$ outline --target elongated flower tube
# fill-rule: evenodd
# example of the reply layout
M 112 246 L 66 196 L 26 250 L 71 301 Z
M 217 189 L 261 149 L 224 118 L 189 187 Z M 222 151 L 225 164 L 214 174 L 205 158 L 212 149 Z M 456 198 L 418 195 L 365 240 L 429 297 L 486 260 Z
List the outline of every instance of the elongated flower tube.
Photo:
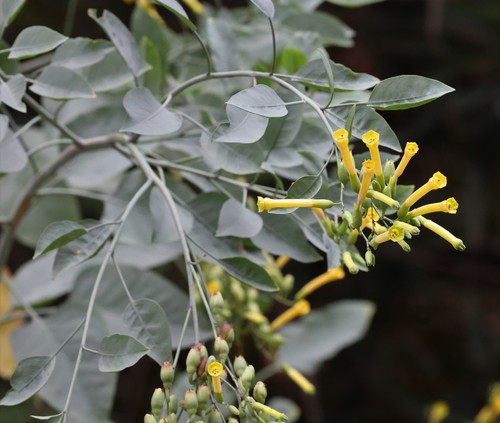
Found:
M 375 162 L 372 160 L 365 160 L 362 164 L 362 170 L 363 174 L 360 189 L 358 193 L 357 205 L 360 207 L 364 200 L 368 191 L 375 168 Z
M 343 279 L 345 277 L 345 273 L 342 267 L 339 266 L 328 270 L 322 274 L 316 277 L 311 280 L 298 291 L 295 296 L 295 300 L 300 300 L 304 298 L 321 287 L 328 283 L 339 280 Z
M 342 158 L 343 165 L 347 171 L 349 175 L 349 179 L 353 190 L 357 192 L 359 190 L 360 182 L 357 174 L 353 157 L 351 152 L 348 147 L 349 138 L 348 137 L 348 132 L 343 127 L 333 133 L 333 137 L 336 144 L 341 154 Z
M 284 414 L 266 405 L 259 402 L 255 402 L 253 401 L 249 403 L 253 409 L 257 411 L 261 411 L 270 416 L 273 417 L 279 421 L 281 420 L 284 421 L 288 421 L 288 417 Z
M 377 179 L 381 183 L 383 188 L 384 183 L 384 179 L 383 172 L 379 150 L 379 133 L 373 130 L 370 130 L 362 135 L 362 140 L 365 144 L 369 150 L 372 161 L 373 160 L 375 168 L 374 169 Z
M 211 376 L 214 393 L 217 401 L 220 403 L 223 401 L 222 392 L 221 377 L 223 370 L 223 366 L 220 362 L 214 361 L 208 365 L 207 369 L 207 373 Z
M 378 221 L 380 217 L 378 213 L 373 207 L 369 207 L 365 215 L 362 220 L 361 227 L 362 230 L 364 228 L 368 225 Z
M 304 300 L 300 300 L 294 304 L 294 305 L 284 312 L 277 317 L 271 324 L 271 329 L 276 330 L 292 320 L 300 316 L 307 315 L 310 311 L 310 305 L 308 301 Z
M 359 268 L 355 263 L 353 259 L 352 254 L 350 251 L 344 251 L 342 254 L 342 261 L 347 268 L 350 274 L 356 274 L 359 272 Z
M 325 221 L 327 218 L 322 208 L 313 207 L 312 210 L 316 215 L 320 218 L 321 222 L 325 222 Z
M 276 268 L 281 269 L 289 262 L 291 258 L 288 256 L 281 256 L 276 259 L 275 264 Z
M 403 172 L 408 164 L 411 158 L 418 152 L 419 148 L 417 143 L 413 142 L 407 142 L 405 148 L 403 156 L 400 161 L 395 171 L 394 176 L 396 179 L 400 177 Z
M 405 236 L 410 236 L 417 235 L 420 233 L 420 229 L 418 227 L 408 223 L 404 222 L 397 221 L 397 225 L 403 228 L 405 232 Z
M 332 207 L 335 204 L 332 201 L 324 199 L 273 199 L 266 197 L 262 197 L 258 196 L 257 200 L 258 212 L 268 211 L 277 208 L 313 208 L 315 207 L 323 209 Z
M 408 214 L 409 217 L 414 217 L 426 214 L 437 212 L 442 212 L 452 214 L 456 214 L 458 209 L 459 203 L 452 197 L 440 202 L 432 203 L 419 207 L 409 211 Z
M 432 231 L 444 239 L 452 245 L 456 250 L 463 251 L 465 250 L 465 246 L 462 240 L 453 235 L 453 234 L 441 226 L 434 222 L 429 219 L 424 218 L 423 216 L 419 216 L 418 218 L 422 225 L 428 229 Z
M 286 373 L 288 377 L 296 383 L 302 390 L 304 392 L 309 395 L 313 395 L 316 391 L 315 387 L 306 377 L 297 370 L 285 364 L 281 365 L 282 370 Z
M 400 206 L 399 202 L 387 195 L 381 192 L 373 190 L 369 190 L 367 193 L 367 197 L 375 199 L 385 204 L 390 207 L 395 209 L 400 207 Z
M 387 230 L 376 236 L 370 241 L 369 245 L 374 248 L 377 248 L 379 244 L 389 241 L 397 242 L 404 239 L 405 232 L 403 227 L 397 224 L 395 224 Z
M 404 202 L 398 212 L 398 216 L 399 218 L 403 217 L 407 214 L 410 207 L 421 198 L 429 192 L 433 190 L 440 189 L 445 187 L 447 183 L 447 177 L 440 172 L 435 172 L 431 178 L 423 185 L 411 194 Z

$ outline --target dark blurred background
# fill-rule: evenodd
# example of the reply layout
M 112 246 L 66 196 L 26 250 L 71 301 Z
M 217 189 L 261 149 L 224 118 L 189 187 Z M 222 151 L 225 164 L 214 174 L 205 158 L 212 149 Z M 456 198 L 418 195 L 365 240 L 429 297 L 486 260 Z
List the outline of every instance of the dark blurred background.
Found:
M 445 400 L 451 408 L 446 423 L 471 421 L 485 403 L 488 387 L 500 378 L 500 152 L 500 84 L 500 2 L 493 0 L 389 0 L 364 8 L 349 10 L 325 3 L 320 9 L 336 14 L 357 31 L 356 46 L 351 49 L 334 48 L 330 52 L 333 59 L 351 68 L 383 78 L 403 74 L 416 74 L 439 80 L 455 88 L 455 92 L 420 108 L 383 113 L 403 143 L 417 140 L 421 149 L 404 174 L 404 182 L 422 184 L 438 169 L 449 178 L 444 196 L 455 196 L 460 205 L 459 214 L 432 217 L 466 242 L 467 250 L 460 254 L 439 237 L 425 231 L 411 243 L 412 253 L 407 255 L 394 245 L 379 249 L 376 268 L 368 274 L 361 274 L 321 290 L 321 294 L 310 296 L 313 306 L 344 298 L 370 299 L 377 304 L 377 313 L 366 337 L 324 364 L 315 381 L 319 387 L 316 398 L 307 398 L 288 383 L 287 388 L 304 410 L 301 423 L 426 422 L 426 408 L 436 400 Z M 118 423 L 139 422 L 148 406 L 148 393 L 158 384 L 156 367 L 146 361 L 123 374 L 117 395 L 114 418 Z M 31 0 L 17 22 L 23 26 L 43 23 L 61 31 L 65 8 L 52 0 Z M 85 16 L 88 7 L 110 8 L 126 21 L 132 8 L 117 0 L 79 0 L 77 16 Z M 73 35 L 102 36 L 94 23 L 86 19 L 77 19 Z M 323 270 L 318 267 L 294 268 L 299 271 L 298 279 L 304 281 Z M 270 389 L 283 390 L 283 381 L 278 378 L 270 381 Z M 233 6 L 244 2 L 224 1 L 224 5 Z M 18 31 L 12 27 L 6 35 L 13 37 Z

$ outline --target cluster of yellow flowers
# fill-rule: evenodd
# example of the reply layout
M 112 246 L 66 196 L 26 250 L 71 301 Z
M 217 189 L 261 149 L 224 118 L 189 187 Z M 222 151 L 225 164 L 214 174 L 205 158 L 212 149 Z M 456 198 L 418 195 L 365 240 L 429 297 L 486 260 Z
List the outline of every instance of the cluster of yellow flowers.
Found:
M 432 190 L 444 188 L 448 179 L 440 172 L 435 172 L 428 181 L 409 195 L 401 204 L 396 199 L 398 192 L 398 181 L 411 159 L 419 150 L 417 143 L 409 142 L 405 145 L 404 153 L 397 167 L 389 160 L 382 166 L 379 148 L 379 133 L 371 130 L 362 135 L 362 140 L 369 150 L 370 158 L 362 163 L 361 170 L 357 169 L 352 153 L 348 146 L 350 134 L 343 127 L 333 133 L 333 138 L 340 153 L 338 164 L 339 179 L 345 186 L 349 185 L 357 195 L 352 211 L 344 209 L 339 224 L 339 219 L 323 211 L 335 205 L 333 201 L 325 199 L 274 199 L 258 197 L 257 205 L 259 212 L 280 208 L 311 207 L 320 218 L 329 236 L 339 245 L 353 246 L 360 234 L 367 240 L 367 250 L 364 259 L 350 248 L 344 248 L 342 255 L 342 262 L 351 273 L 356 273 L 359 269 L 355 262 L 368 265 L 374 265 L 374 256 L 371 250 L 388 241 L 398 243 L 404 251 L 410 251 L 410 247 L 405 240 L 420 233 L 420 226 L 427 228 L 447 241 L 457 250 L 462 251 L 466 248 L 463 242 L 446 229 L 424 216 L 431 213 L 440 212 L 457 214 L 458 202 L 452 197 L 442 201 L 417 207 L 412 206 Z M 371 232 L 367 235 L 363 234 L 365 229 Z

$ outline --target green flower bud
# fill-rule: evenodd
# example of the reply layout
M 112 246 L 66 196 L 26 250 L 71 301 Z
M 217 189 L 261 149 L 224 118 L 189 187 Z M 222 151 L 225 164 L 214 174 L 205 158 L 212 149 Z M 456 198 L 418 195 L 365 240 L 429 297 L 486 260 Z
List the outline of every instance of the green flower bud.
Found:
M 230 291 L 235 301 L 239 303 L 243 303 L 245 300 L 246 295 L 245 292 L 244 288 L 242 287 L 240 282 L 234 279 L 231 279 L 230 287 Z
M 348 225 L 346 220 L 342 219 L 342 222 L 338 226 L 336 232 L 337 233 L 339 237 L 341 237 L 345 234 L 347 229 L 348 229 Z
M 361 207 L 355 206 L 353 212 L 353 217 L 352 226 L 355 228 L 360 228 L 362 221 L 362 216 Z
M 160 416 L 163 408 L 165 398 L 165 394 L 161 388 L 157 388 L 153 393 L 152 397 L 151 398 L 151 406 L 152 414 L 157 418 Z
M 215 408 L 213 408 L 210 413 L 209 416 L 208 423 L 223 423 L 223 419 L 219 411 Z
M 375 266 L 375 256 L 371 250 L 367 250 L 365 254 L 365 260 L 367 265 L 372 267 Z
M 188 353 L 186 360 L 186 370 L 187 374 L 191 376 L 195 374 L 197 370 L 202 358 L 201 349 L 202 344 L 201 343 L 197 343 L 192 347 Z
M 220 291 L 218 291 L 211 295 L 209 300 L 210 308 L 216 313 L 225 307 L 225 304 L 224 299 Z
M 226 340 L 222 339 L 221 337 L 217 337 L 214 342 L 214 350 L 217 355 L 218 355 L 219 359 L 222 363 L 224 363 L 228 355 L 229 350 L 229 346 Z
M 203 357 L 197 370 L 197 375 L 199 378 L 203 378 L 205 375 L 206 365 L 207 367 L 208 361 L 208 357 Z
M 201 384 L 203 385 L 199 385 L 197 389 L 198 407 L 200 411 L 206 411 L 211 402 L 211 391 L 207 384 Z
M 294 276 L 290 274 L 288 274 L 284 276 L 278 281 L 278 285 L 280 289 L 280 293 L 285 296 L 289 293 L 290 293 L 293 288 L 294 284 Z
M 150 414 L 146 414 L 144 417 L 144 423 L 157 423 L 157 422 L 156 418 L 152 415 Z
M 248 288 L 247 293 L 248 301 L 250 302 L 254 302 L 258 300 L 259 296 L 259 292 L 257 289 L 253 288 Z
M 227 408 L 232 414 L 237 416 L 240 415 L 240 410 L 239 412 L 238 408 L 233 405 L 227 405 Z
M 238 423 L 238 420 L 233 417 L 230 417 L 227 421 L 227 423 Z
M 190 417 L 196 415 L 196 414 L 198 407 L 198 399 L 194 389 L 188 389 L 185 394 L 184 398 L 181 404 L 183 408 L 184 409 L 185 409 Z
M 172 386 L 175 374 L 172 364 L 172 363 L 168 362 L 164 362 L 161 368 L 160 374 L 160 378 L 163 384 L 163 387 L 166 392 L 168 392 Z
M 255 385 L 253 389 L 253 396 L 255 400 L 261 403 L 265 403 L 267 396 L 267 389 L 265 385 L 262 381 L 258 381 Z
M 351 230 L 353 231 L 349 231 L 348 236 L 348 244 L 350 245 L 354 245 L 356 242 L 359 236 L 359 234 L 360 232 L 356 229 Z
M 243 373 L 247 366 L 247 363 L 243 356 L 236 356 L 233 363 L 234 370 L 237 376 L 241 377 Z
M 167 418 L 167 422 L 170 423 L 177 423 L 178 421 L 177 415 L 173 413 L 171 413 Z
M 178 409 L 178 397 L 173 394 L 169 396 L 168 401 L 168 411 L 171 413 L 177 413 Z
M 395 171 L 395 166 L 393 161 L 392 160 L 388 160 L 385 165 L 384 168 L 384 178 L 387 184 L 388 183 L 389 183 L 391 177 L 394 175 Z
M 349 182 L 349 174 L 342 160 L 340 158 L 337 163 L 337 169 L 338 177 L 341 183 L 345 185 Z
M 239 380 L 244 391 L 244 392 L 248 392 L 249 389 L 253 382 L 255 375 L 255 370 L 254 366 L 250 365 L 248 365 L 243 372 Z
M 353 226 L 353 215 L 348 210 L 344 210 L 344 211 L 342 215 L 342 219 L 345 220 L 349 228 Z

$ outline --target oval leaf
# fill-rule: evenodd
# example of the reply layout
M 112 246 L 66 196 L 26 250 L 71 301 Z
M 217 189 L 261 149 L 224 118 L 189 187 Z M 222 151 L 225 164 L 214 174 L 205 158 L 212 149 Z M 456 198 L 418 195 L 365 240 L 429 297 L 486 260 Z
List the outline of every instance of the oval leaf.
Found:
M 136 362 L 150 351 L 148 347 L 143 344 L 132 337 L 120 334 L 114 334 L 103 339 L 100 346 L 99 353 L 100 356 L 98 365 L 100 372 L 118 372 L 135 364 Z
M 79 37 L 79 38 L 70 39 L 57 49 L 50 64 L 65 67 L 69 69 L 78 69 L 95 64 L 102 60 L 109 53 L 114 50 L 112 44 L 105 40 L 93 40 Z
M 143 135 L 161 135 L 171 133 L 177 131 L 182 126 L 182 119 L 178 114 L 168 111 L 158 102 L 147 88 L 143 87 L 139 87 L 131 90 L 126 95 L 124 99 L 123 104 L 130 118 L 131 122 L 120 130 Z
M 25 167 L 28 161 L 27 155 L 22 145 L 13 132 L 9 129 L 7 129 L 2 140 L 0 137 L 0 173 L 8 173 L 20 171 Z M 6 117 L 0 114 L 0 119 L 2 120 Z
M 220 212 L 216 236 L 234 236 L 242 238 L 248 238 L 257 235 L 263 227 L 263 221 L 259 215 L 243 206 L 241 203 L 233 199 L 228 199 L 223 205 Z
M 128 305 L 123 314 L 123 319 L 129 334 L 149 348 L 148 355 L 156 361 L 160 365 L 166 361 L 172 361 L 172 346 L 169 323 L 165 312 L 162 308 L 156 301 L 149 299 L 139 299 Z
M 229 127 L 221 127 L 219 131 L 221 133 L 213 140 L 217 142 L 236 143 L 246 144 L 253 143 L 261 139 L 265 132 L 269 122 L 267 118 L 246 111 L 232 105 L 228 104 L 226 108 L 227 113 L 230 124 Z
M 196 27 L 194 23 L 190 20 L 187 14 L 181 5 L 175 0 L 156 0 L 156 2 L 173 13 L 186 25 L 192 30 L 195 31 Z
M 108 11 L 104 11 L 102 16 L 98 19 L 95 8 L 88 11 L 90 17 L 98 23 L 115 46 L 122 57 L 136 78 L 148 69 L 148 65 L 143 61 L 138 51 L 137 45 L 133 36 L 125 25 L 112 13 Z
M 51 51 L 68 39 L 69 38 L 49 28 L 42 26 L 33 26 L 23 30 L 17 37 L 10 51 L 8 58 L 11 59 L 22 59 L 31 57 Z
M 39 95 L 50 98 L 61 100 L 81 98 L 92 98 L 96 96 L 86 79 L 77 73 L 69 69 L 58 66 L 47 66 L 30 87 L 30 90 Z
M 0 401 L 0 405 L 10 406 L 20 404 L 29 398 L 41 389 L 48 381 L 55 367 L 55 357 L 45 356 L 39 356 L 35 357 L 30 357 L 23 360 L 19 363 L 10 381 L 12 388 Z
M 299 321 L 291 323 L 284 327 L 281 333 L 287 340 L 278 352 L 278 357 L 281 362 L 288 364 L 300 371 L 307 373 L 313 373 L 323 361 L 334 356 L 344 348 L 358 341 L 365 335 L 375 311 L 375 306 L 371 301 L 349 300 L 343 300 L 313 311 Z M 304 349 L 304 345 L 313 345 L 314 348 Z
M 64 221 L 60 222 L 55 222 L 49 225 L 43 232 L 39 238 L 33 258 L 37 258 L 53 250 L 63 246 L 79 238 L 88 232 L 86 228 L 76 222 L 68 221 Z
M 416 107 L 425 104 L 455 90 L 439 81 L 415 75 L 402 75 L 383 80 L 375 87 L 370 96 L 369 101 L 369 105 L 377 109 L 392 110 L 398 110 Z
M 284 102 L 283 101 L 274 90 L 266 85 L 259 84 L 255 86 L 241 91 L 234 95 L 228 100 L 227 104 L 229 104 L 251 113 L 266 117 L 280 117 L 285 116 L 288 112 Z
M 272 19 L 274 16 L 275 10 L 273 2 L 270 0 L 251 0 L 252 3 L 265 15 L 269 18 Z
M 267 272 L 262 267 L 243 257 L 234 257 L 217 261 L 224 269 L 229 274 L 244 283 L 254 287 L 262 291 L 271 292 L 277 291 L 277 286 Z
M 26 105 L 22 102 L 22 98 L 25 93 L 26 89 L 26 80 L 22 74 L 17 74 L 11 78 L 6 82 L 0 81 L 0 103 L 3 102 L 8 106 L 18 111 L 22 112 L 26 112 Z

